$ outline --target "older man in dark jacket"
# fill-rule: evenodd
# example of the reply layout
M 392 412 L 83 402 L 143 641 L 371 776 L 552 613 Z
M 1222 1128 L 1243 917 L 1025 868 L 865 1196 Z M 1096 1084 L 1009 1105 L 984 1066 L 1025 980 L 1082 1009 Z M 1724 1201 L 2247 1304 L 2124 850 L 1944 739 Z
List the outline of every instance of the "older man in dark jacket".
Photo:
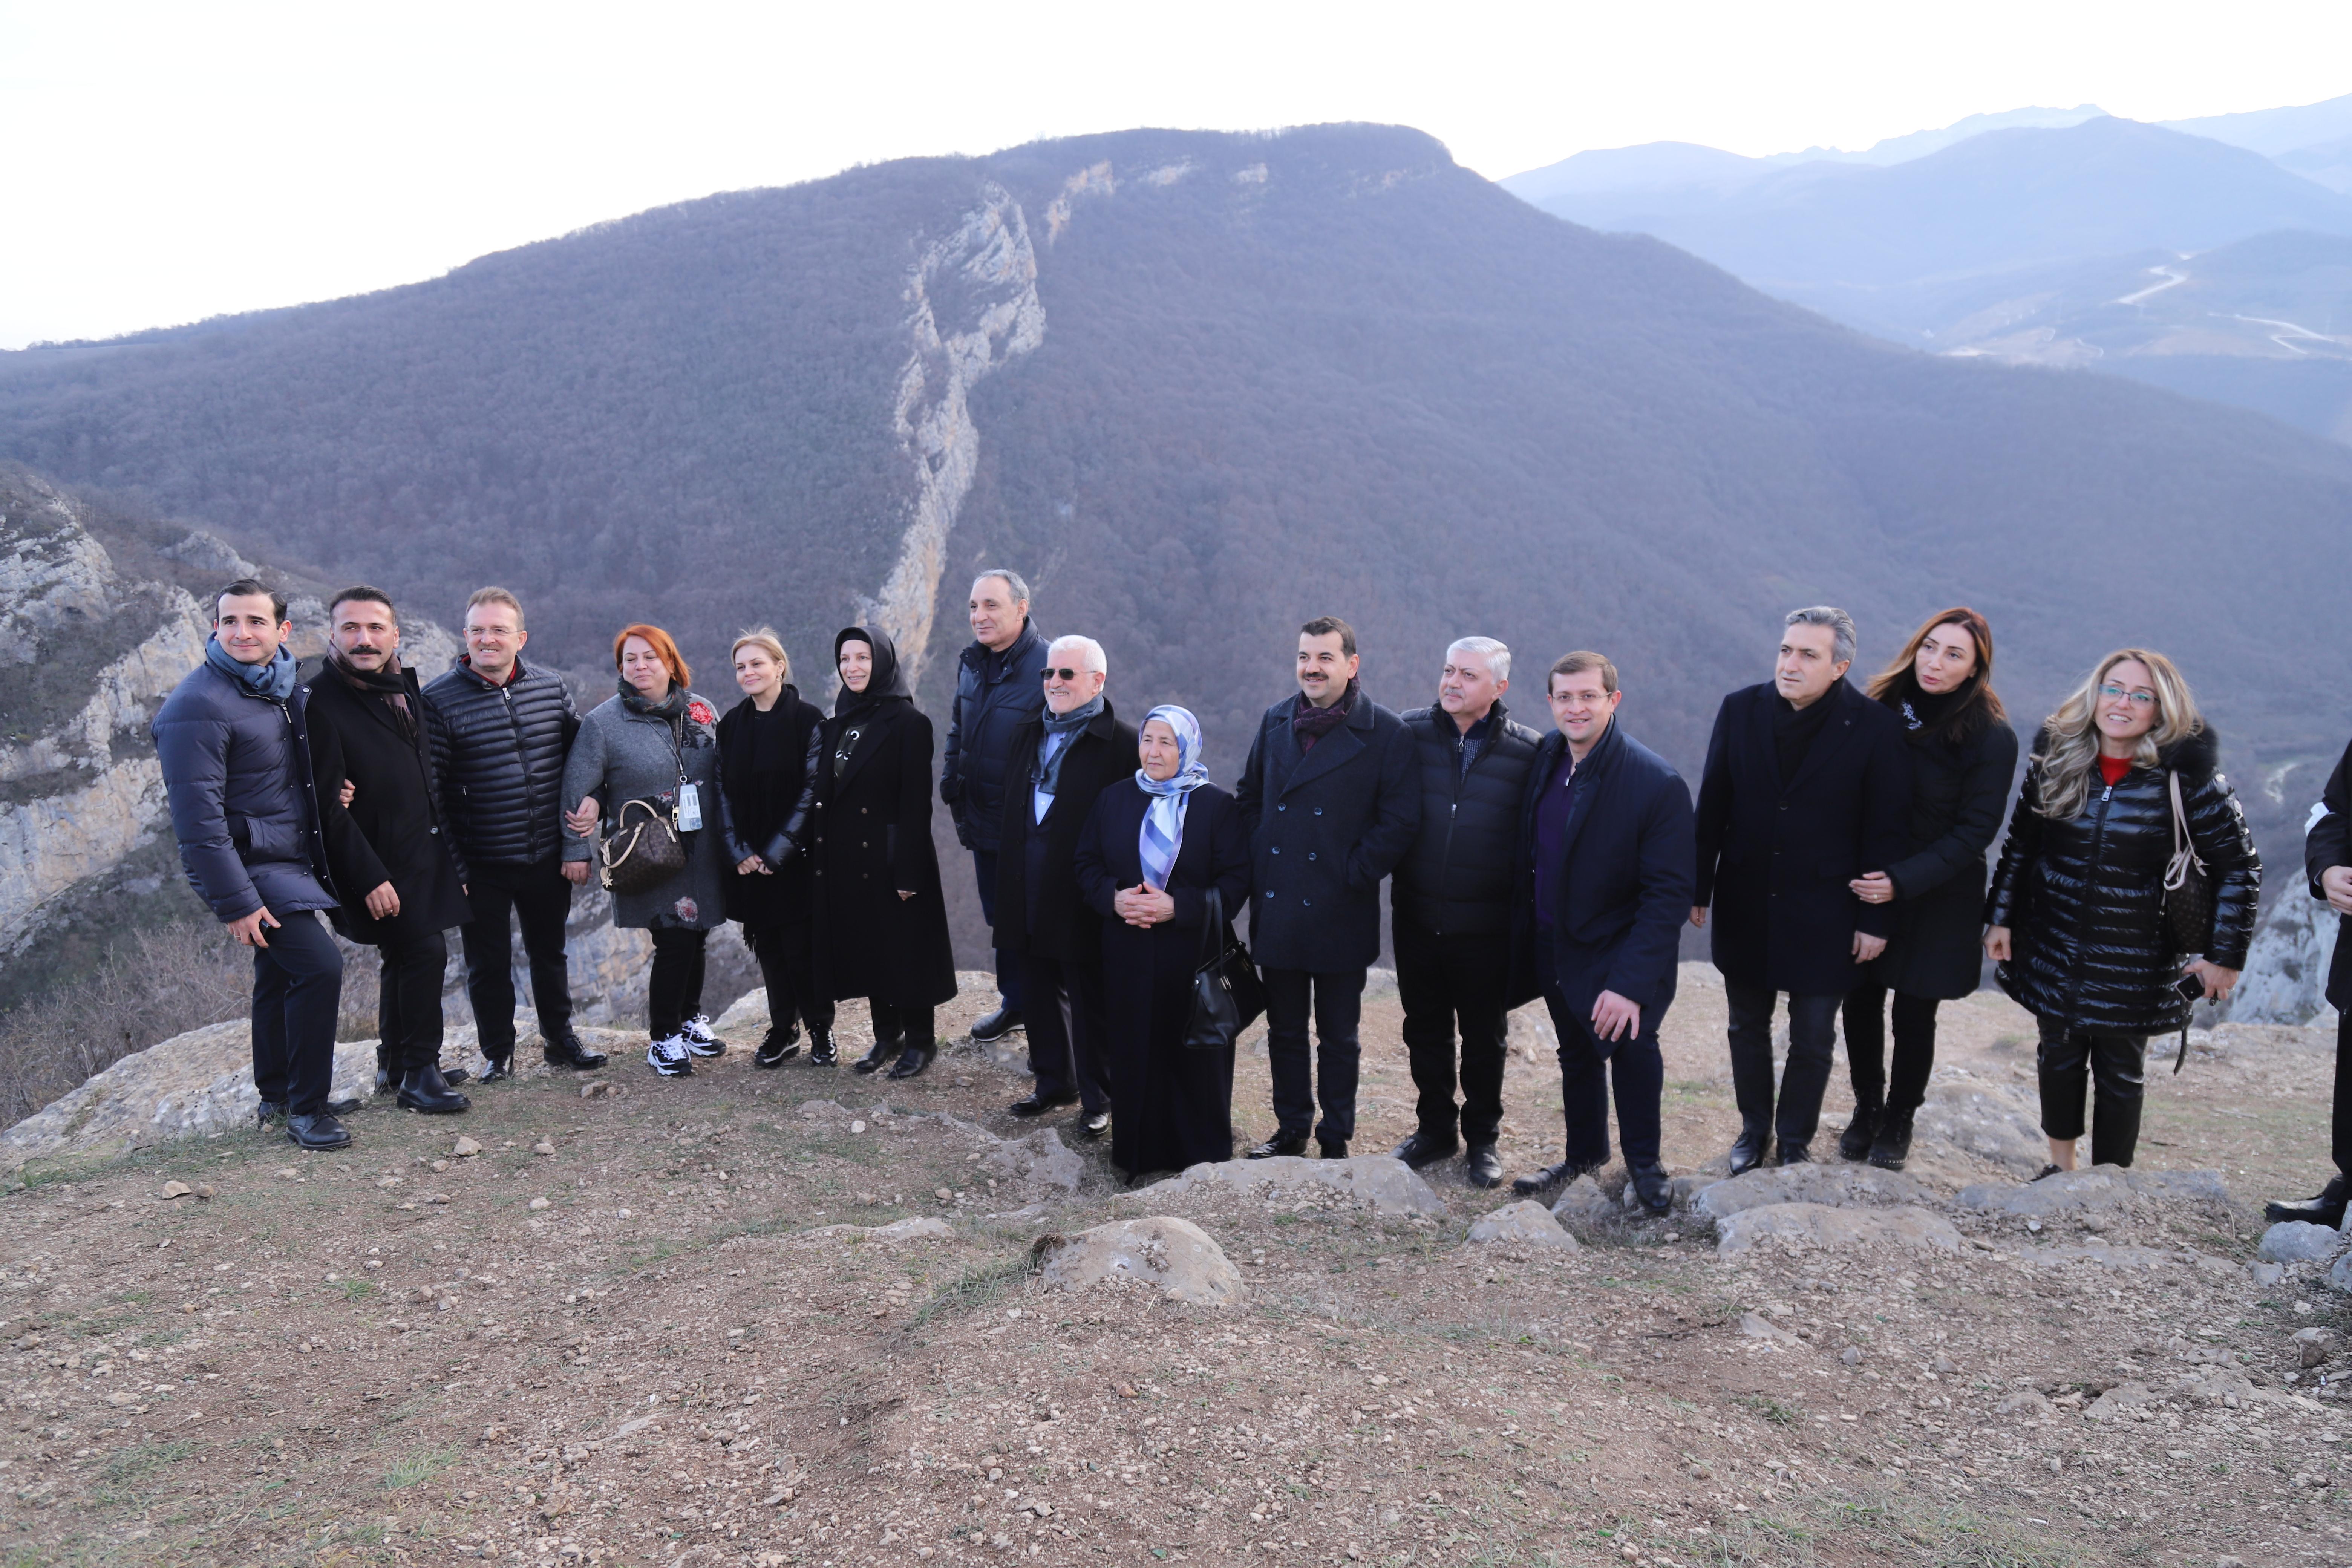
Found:
M 1277 1127 L 1273 1137 L 1247 1152 L 1252 1158 L 1302 1154 L 1311 1129 L 1326 1158 L 1345 1158 L 1354 1129 L 1361 994 L 1368 967 L 1379 952 L 1379 885 L 1411 849 L 1423 816 L 1416 747 L 1398 718 L 1360 691 L 1355 634 L 1342 619 L 1323 616 L 1302 626 L 1296 661 L 1300 693 L 1267 710 L 1237 784 L 1236 798 L 1251 837 L 1253 862 L 1251 942 L 1267 991 L 1267 1041 Z M 1317 1045 L 1310 1068 L 1308 1027 L 1311 1012 Z M 1318 1084 L 1322 1118 L 1316 1124 Z
M 1787 616 L 1772 681 L 1734 691 L 1722 702 L 1710 742 L 1696 808 L 1697 879 L 1691 922 L 1704 928 L 1714 908 L 1713 959 L 1726 981 L 1730 1057 L 1743 1129 L 1728 1157 L 1733 1174 L 1762 1163 L 1777 1126 L 1781 1163 L 1807 1162 L 1832 1065 L 1836 1013 L 1841 1000 L 1885 946 L 1893 908 L 1862 903 L 1850 889 L 1852 880 L 1893 864 L 1904 855 L 1912 776 L 1903 726 L 1892 710 L 1863 695 L 1843 679 L 1856 651 L 1853 622 L 1842 609 L 1815 605 Z M 1788 993 L 1790 1043 L 1775 1112 L 1771 1017 L 1778 993 Z
M 336 907 L 309 749 L 306 693 L 296 683 L 296 663 L 284 644 L 291 630 L 284 598 L 252 579 L 241 579 L 221 591 L 205 661 L 175 688 L 151 724 L 181 858 L 191 885 L 239 943 L 255 948 L 251 1047 L 261 1117 L 285 1116 L 289 1141 L 309 1151 L 345 1147 L 352 1139 L 328 1105 L 341 974 L 341 952 L 319 915 Z
M 1018 793 L 1007 784 L 1015 731 L 1044 710 L 1043 676 L 1048 646 L 1030 621 L 1028 584 L 1016 572 L 994 566 L 977 575 L 971 589 L 970 619 L 976 638 L 960 656 L 957 682 L 943 752 L 939 795 L 950 812 L 960 844 L 971 852 L 983 915 L 993 926 L 997 921 L 1000 836 L 1007 797 Z M 1025 998 L 1018 953 L 1000 946 L 996 952 L 999 1006 L 971 1026 L 971 1037 L 982 1042 L 998 1040 L 1024 1023 Z
M 574 886 L 585 881 L 586 863 L 562 861 L 562 778 L 569 747 L 579 728 L 579 718 L 564 681 L 552 672 L 527 668 L 520 656 L 529 638 L 520 601 L 508 590 L 492 585 L 471 595 L 463 625 L 467 650 L 455 667 L 425 686 L 423 696 L 436 721 L 428 730 L 446 836 L 467 875 L 471 918 L 461 931 L 468 992 L 486 1065 L 484 1082 L 509 1077 L 515 1042 L 512 927 L 519 921 L 548 1063 L 586 1071 L 604 1065 L 605 1056 L 586 1049 L 572 1028 L 564 938 Z
M 1522 1195 L 1546 1193 L 1607 1163 L 1610 1088 L 1613 1084 L 1620 1133 L 1634 1193 L 1652 1213 L 1666 1212 L 1672 1194 L 1660 1153 L 1664 1068 L 1658 1031 L 1676 989 L 1680 931 L 1693 898 L 1695 849 L 1691 800 L 1680 775 L 1614 721 L 1622 699 L 1615 666 L 1601 654 L 1578 650 L 1557 660 L 1548 677 L 1548 699 L 1558 731 L 1544 739 L 1529 772 L 1519 839 L 1522 857 L 1515 905 L 1514 994 L 1540 994 L 1554 1023 L 1562 1082 L 1566 1145 L 1564 1161 L 1514 1182 Z
M 442 985 L 448 955 L 445 932 L 469 919 L 460 868 L 453 861 L 441 826 L 425 729 L 428 721 L 416 675 L 400 664 L 397 613 L 383 590 L 356 585 L 339 594 L 330 608 L 329 650 L 323 668 L 307 687 L 311 752 L 330 866 L 338 885 L 352 895 L 335 914 L 335 926 L 351 941 L 380 950 L 379 1062 L 396 1082 L 399 1105 L 428 1115 L 463 1112 L 470 1101 L 452 1089 L 438 1064 L 443 1035 Z M 354 791 L 348 807 L 338 797 L 346 780 Z
M 1465 1142 L 1469 1180 L 1482 1188 L 1499 1184 L 1503 1171 L 1496 1145 L 1502 1114 L 1516 843 L 1528 773 L 1540 737 L 1509 718 L 1501 699 L 1509 687 L 1510 652 L 1496 639 L 1471 636 L 1447 648 L 1435 706 L 1410 710 L 1400 720 L 1416 747 L 1422 821 L 1410 854 L 1397 866 L 1391 889 L 1391 931 L 1406 1046 L 1417 1094 L 1417 1130 L 1392 1152 L 1415 1169 L 1448 1157 Z M 1461 1106 L 1455 1104 L 1455 1034 L 1459 1023 Z
M 1076 870 L 1076 849 L 1089 813 L 1103 789 L 1137 773 L 1136 727 L 1118 721 L 1105 694 L 1108 660 L 1098 642 L 1070 635 L 1052 643 L 1042 684 L 1046 710 L 1019 726 L 1011 754 L 1001 827 L 994 937 L 998 950 L 1014 953 L 1022 968 L 1031 1060 L 1037 1077 L 1034 1091 L 1009 1107 L 1013 1115 L 1027 1118 L 1075 1102 L 1081 1108 L 1076 1135 L 1092 1142 L 1108 1131 L 1111 1114 L 1100 968 L 1100 920 L 1083 901 Z

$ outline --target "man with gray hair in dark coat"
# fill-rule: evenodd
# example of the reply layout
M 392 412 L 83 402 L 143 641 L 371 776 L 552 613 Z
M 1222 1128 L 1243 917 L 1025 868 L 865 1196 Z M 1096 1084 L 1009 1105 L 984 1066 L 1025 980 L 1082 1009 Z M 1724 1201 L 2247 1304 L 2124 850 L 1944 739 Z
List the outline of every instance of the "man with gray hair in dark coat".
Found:
M 308 1151 L 340 1149 L 352 1142 L 329 1103 L 342 968 L 339 948 L 320 915 L 338 905 L 328 865 L 307 731 L 307 694 L 297 683 L 285 598 L 253 579 L 239 579 L 220 592 L 205 659 L 163 703 L 151 725 L 181 858 L 191 885 L 239 944 L 254 949 L 251 1047 L 261 1118 L 284 1117 L 289 1140 Z

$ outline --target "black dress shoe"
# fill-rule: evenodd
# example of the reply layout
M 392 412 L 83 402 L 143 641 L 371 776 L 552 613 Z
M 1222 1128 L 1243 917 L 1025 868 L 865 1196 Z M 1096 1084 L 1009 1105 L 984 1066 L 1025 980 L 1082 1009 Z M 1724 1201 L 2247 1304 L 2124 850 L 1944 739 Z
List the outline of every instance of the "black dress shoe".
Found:
M 1041 1090 L 1036 1090 L 1012 1104 L 1008 1109 L 1009 1113 L 1015 1117 L 1026 1119 L 1040 1116 L 1050 1110 L 1080 1103 L 1076 1094 L 1050 1095 Z
M 1736 1176 L 1763 1164 L 1771 1140 L 1770 1129 L 1759 1127 L 1745 1127 L 1730 1150 L 1728 1157 L 1729 1173 Z
M 323 1109 L 327 1114 L 336 1117 L 349 1115 L 362 1109 L 362 1101 L 355 1097 L 327 1100 Z
M 510 1080 L 513 1077 L 510 1057 L 492 1057 L 485 1058 L 486 1064 L 478 1081 L 484 1085 L 504 1080 Z
M 798 1054 L 797 1031 L 789 1037 L 782 1031 L 772 1027 L 765 1035 L 753 1058 L 753 1066 L 758 1068 L 777 1068 L 786 1060 Z
M 938 1054 L 936 1042 L 927 1042 L 904 1046 L 886 1075 L 890 1079 L 905 1079 L 920 1076 Z
M 2310 1199 L 2298 1202 L 2282 1201 L 2267 1203 L 2264 1212 L 2265 1220 L 2274 1223 L 2298 1221 L 2341 1228 L 2352 1186 L 2348 1186 L 2347 1176 L 2340 1173 L 2331 1179 L 2320 1194 Z
M 1668 1213 L 1672 1205 L 1671 1181 L 1662 1165 L 1633 1167 L 1630 1173 L 1633 1184 L 1641 1205 L 1654 1215 Z
M 854 1072 L 863 1075 L 870 1075 L 887 1066 L 899 1048 L 900 1041 L 897 1039 L 877 1039 L 867 1054 L 852 1064 Z
M 548 1064 L 583 1071 L 595 1070 L 606 1066 L 607 1055 L 588 1049 L 572 1029 L 566 1027 L 555 1040 L 546 1043 L 543 1054 Z
M 1110 1127 L 1111 1118 L 1109 1110 L 1102 1110 L 1084 1116 L 1076 1121 L 1072 1130 L 1074 1137 L 1086 1142 L 1097 1142 L 1107 1134 Z
M 1318 1140 L 1320 1157 L 1326 1160 L 1344 1160 L 1349 1158 L 1349 1145 L 1345 1140 Z
M 1503 1167 L 1496 1144 L 1489 1142 L 1469 1144 L 1466 1162 L 1468 1178 L 1473 1185 L 1482 1188 L 1492 1188 L 1499 1185 L 1503 1178 Z
M 310 1115 L 291 1114 L 288 1117 L 287 1137 L 296 1145 L 308 1151 L 328 1151 L 344 1148 L 352 1142 L 349 1133 L 333 1115 L 323 1112 Z
M 1417 1131 L 1391 1151 L 1392 1156 L 1416 1170 L 1450 1157 L 1457 1151 L 1458 1143 L 1451 1137 L 1438 1137 L 1421 1131 Z
M 1304 1155 L 1307 1142 L 1306 1135 L 1287 1136 L 1277 1135 L 1250 1148 L 1245 1152 L 1245 1158 L 1255 1160 L 1275 1157 L 1288 1157 Z
M 1913 1115 L 1909 1112 L 1889 1110 L 1882 1119 L 1868 1153 L 1868 1163 L 1874 1167 L 1898 1172 L 1904 1169 L 1914 1137 Z
M 426 1114 L 452 1114 L 466 1111 L 471 1104 L 468 1098 L 451 1089 L 436 1064 L 412 1069 L 404 1075 L 397 1097 L 397 1102 L 401 1107 Z
M 1784 1140 L 1779 1144 L 1777 1164 L 1786 1166 L 1812 1163 L 1809 1143 L 1792 1144 Z
M 285 1100 L 264 1100 L 259 1102 L 257 1109 L 257 1128 L 265 1129 L 273 1120 L 284 1121 L 289 1112 L 289 1103 Z
M 388 1092 L 395 1087 L 396 1081 L 394 1075 L 389 1068 L 380 1064 L 375 1076 L 374 1091 L 379 1095 Z
M 471 1074 L 468 1068 L 443 1068 L 442 1072 L 445 1082 L 453 1087 L 459 1085 L 470 1079 Z
M 1840 1158 L 1849 1162 L 1862 1162 L 1868 1158 L 1883 1117 L 1882 1108 L 1858 1106 L 1840 1137 L 1838 1150 Z
M 1590 1170 L 1590 1166 L 1572 1161 L 1564 1161 L 1516 1179 L 1512 1183 L 1513 1192 L 1523 1196 L 1536 1196 L 1557 1190 Z
M 1023 1027 L 1023 1020 L 1019 1012 L 1008 1006 L 1002 1006 L 979 1020 L 971 1027 L 970 1036 L 975 1042 L 992 1043 L 1003 1038 L 1014 1030 Z
M 810 1066 L 830 1068 L 837 1064 L 836 1047 L 829 1029 L 812 1031 L 810 1052 Z

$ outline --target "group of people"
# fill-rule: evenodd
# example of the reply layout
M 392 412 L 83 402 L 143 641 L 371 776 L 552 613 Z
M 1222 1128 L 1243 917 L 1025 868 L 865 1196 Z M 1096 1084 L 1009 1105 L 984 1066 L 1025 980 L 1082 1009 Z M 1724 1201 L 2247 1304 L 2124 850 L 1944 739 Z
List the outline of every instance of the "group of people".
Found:
M 1202 1048 L 1190 1027 L 1196 970 L 1233 944 L 1241 910 L 1264 991 L 1275 1131 L 1245 1154 L 1346 1156 L 1355 1137 L 1360 996 L 1379 951 L 1384 880 L 1417 1126 L 1392 1152 L 1416 1168 L 1462 1155 L 1471 1183 L 1496 1186 L 1507 1014 L 1540 996 L 1557 1031 L 1565 1120 L 1562 1158 L 1513 1182 L 1535 1195 L 1610 1163 L 1610 1106 L 1637 1200 L 1664 1211 L 1659 1026 L 1674 999 L 1684 922 L 1707 929 L 1728 1002 L 1728 1049 L 1740 1121 L 1730 1169 L 1811 1160 L 1842 1017 L 1855 1102 L 1837 1154 L 1901 1170 L 1933 1063 L 1937 1004 L 1974 991 L 1988 956 L 2008 992 L 2036 1015 L 2049 1171 L 2071 1169 L 2088 1119 L 2095 1162 L 2132 1162 L 2148 1037 L 2183 1027 L 2194 997 L 2227 998 L 2251 942 L 2261 867 L 2209 727 L 2173 664 L 2145 648 L 2111 653 L 2041 727 L 2012 811 L 2019 741 L 1993 689 L 1991 627 L 1965 606 L 1933 615 L 1866 688 L 1850 682 L 1856 631 L 1844 611 L 1816 605 L 1787 616 L 1769 679 L 1723 700 L 1696 791 L 1624 729 L 1617 668 L 1599 652 L 1569 652 L 1546 671 L 1547 734 L 1510 716 L 1511 650 L 1475 635 L 1447 648 L 1432 704 L 1398 714 L 1370 698 L 1353 628 L 1328 616 L 1300 627 L 1290 692 L 1266 709 L 1230 792 L 1213 783 L 1197 718 L 1173 704 L 1120 718 L 1099 642 L 1038 630 L 1019 574 L 993 567 L 976 579 L 937 786 L 971 861 L 996 953 L 997 1005 L 971 1031 L 984 1041 L 1025 1029 L 1034 1088 L 1009 1108 L 1024 1119 L 1064 1110 L 1128 1177 L 1233 1157 L 1232 1048 Z M 467 1108 L 439 1063 L 445 931 L 459 926 L 487 1078 L 507 1076 L 516 1040 L 511 922 L 519 921 L 547 1059 L 581 1069 L 604 1064 L 571 1030 L 563 937 L 572 898 L 632 812 L 666 822 L 681 853 L 658 881 L 614 890 L 615 923 L 650 931 L 647 1066 L 668 1078 L 725 1050 L 701 1005 L 708 932 L 738 920 L 766 981 L 772 1023 L 753 1062 L 834 1064 L 835 1005 L 866 999 L 875 1038 L 856 1070 L 913 1078 L 935 1058 L 934 1010 L 957 992 L 945 900 L 931 835 L 933 733 L 885 631 L 850 626 L 833 639 L 839 691 L 829 713 L 802 698 L 772 632 L 744 632 L 730 651 L 741 699 L 719 714 L 664 630 L 633 624 L 613 640 L 615 695 L 581 717 L 560 677 L 525 665 L 521 604 L 499 587 L 471 596 L 457 663 L 425 685 L 399 660 L 399 616 L 381 590 L 352 587 L 331 604 L 326 661 L 298 683 L 284 600 L 249 579 L 222 590 L 208 652 L 152 722 L 189 879 L 255 959 L 253 1058 L 262 1109 L 306 1149 L 348 1143 L 328 1086 L 341 963 L 325 923 L 381 953 L 381 1084 L 423 1113 Z M 2344 768 L 2313 837 L 2313 891 L 2352 915 Z M 1790 1048 L 1776 1082 L 1772 1021 L 1785 996 Z M 2312 1204 L 2344 1208 L 2342 1179 Z

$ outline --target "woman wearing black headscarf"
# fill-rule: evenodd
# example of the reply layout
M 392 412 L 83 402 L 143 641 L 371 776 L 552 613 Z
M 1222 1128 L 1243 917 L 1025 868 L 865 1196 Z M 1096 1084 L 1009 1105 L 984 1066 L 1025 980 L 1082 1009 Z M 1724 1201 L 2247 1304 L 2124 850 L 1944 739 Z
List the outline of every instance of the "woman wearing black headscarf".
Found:
M 875 1045 L 854 1069 L 869 1074 L 890 1063 L 890 1078 L 912 1078 L 924 1070 L 936 1054 L 933 1010 L 957 994 L 952 952 L 931 834 L 933 728 L 914 703 L 891 639 L 874 628 L 853 626 L 837 633 L 835 647 L 843 688 L 822 730 L 814 859 L 821 959 L 834 999 L 866 998 L 873 1018 Z
M 769 1001 L 771 1026 L 752 1061 L 756 1068 L 774 1068 L 797 1052 L 801 1021 L 807 1022 L 813 1064 L 830 1067 L 835 1060 L 832 999 L 819 981 L 815 965 L 810 868 L 803 848 L 810 837 L 824 715 L 791 685 L 789 660 L 773 631 L 762 626 L 740 635 L 730 655 L 745 699 L 719 719 L 717 730 L 721 765 L 720 825 L 733 874 L 726 886 L 725 912 L 741 924 L 746 942 L 761 966 Z

